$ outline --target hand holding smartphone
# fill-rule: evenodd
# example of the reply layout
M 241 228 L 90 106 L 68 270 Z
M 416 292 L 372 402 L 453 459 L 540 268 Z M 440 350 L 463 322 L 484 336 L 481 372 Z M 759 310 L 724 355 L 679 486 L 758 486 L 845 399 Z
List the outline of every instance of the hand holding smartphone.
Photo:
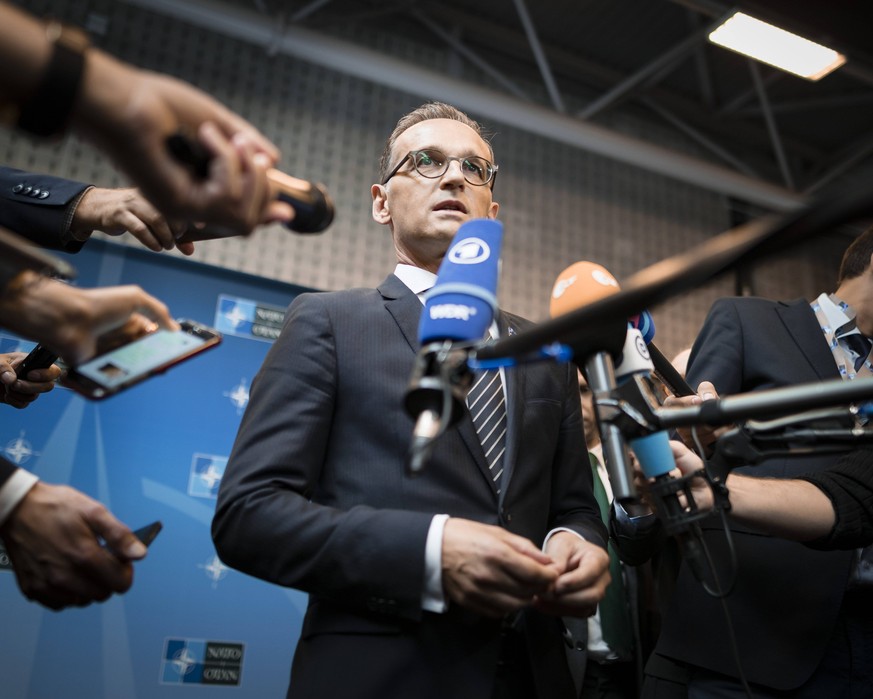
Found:
M 134 535 L 147 547 L 153 542 L 162 529 L 162 524 L 159 520 L 134 531 Z
M 37 344 L 15 369 L 16 375 L 19 379 L 27 380 L 27 375 L 30 371 L 49 367 L 58 360 L 58 356 L 40 344 Z
M 194 321 L 179 319 L 181 328 L 177 331 L 159 329 L 69 369 L 61 381 L 61 385 L 71 388 L 87 398 L 97 400 L 109 397 L 206 350 L 221 343 L 221 336 L 218 331 Z

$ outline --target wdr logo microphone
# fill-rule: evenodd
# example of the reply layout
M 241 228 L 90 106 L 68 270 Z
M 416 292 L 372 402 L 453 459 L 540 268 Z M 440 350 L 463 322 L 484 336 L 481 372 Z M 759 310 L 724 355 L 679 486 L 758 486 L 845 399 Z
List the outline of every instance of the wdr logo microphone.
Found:
M 451 340 L 455 341 L 476 340 L 485 336 L 497 310 L 496 295 L 502 237 L 502 223 L 489 219 L 472 219 L 460 226 L 438 271 L 435 285 L 425 296 L 425 309 L 419 325 L 419 339 L 422 345 L 435 341 Z

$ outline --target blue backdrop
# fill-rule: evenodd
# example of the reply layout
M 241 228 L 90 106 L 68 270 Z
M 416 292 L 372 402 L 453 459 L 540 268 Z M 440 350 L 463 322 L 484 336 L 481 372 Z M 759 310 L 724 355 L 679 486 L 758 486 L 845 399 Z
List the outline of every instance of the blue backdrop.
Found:
M 293 297 L 306 289 L 132 248 L 92 240 L 80 254 L 69 258 L 81 272 L 77 283 L 84 287 L 134 283 L 166 302 L 174 316 L 194 319 L 221 329 L 225 340 L 216 348 L 103 402 L 89 402 L 67 389 L 55 389 L 22 412 L 0 405 L 0 451 L 47 482 L 69 484 L 106 504 L 115 515 L 134 529 L 158 519 L 165 525 L 145 560 L 136 563 L 133 589 L 102 604 L 54 613 L 24 599 L 0 554 L 0 696 L 9 699 L 56 699 L 67 698 L 146 699 L 192 695 L 260 699 L 284 696 L 293 651 L 305 607 L 306 595 L 253 579 L 223 566 L 216 557 L 209 530 L 217 488 L 248 397 L 248 389 Z M 1 335 L 0 352 L 20 347 L 16 337 Z

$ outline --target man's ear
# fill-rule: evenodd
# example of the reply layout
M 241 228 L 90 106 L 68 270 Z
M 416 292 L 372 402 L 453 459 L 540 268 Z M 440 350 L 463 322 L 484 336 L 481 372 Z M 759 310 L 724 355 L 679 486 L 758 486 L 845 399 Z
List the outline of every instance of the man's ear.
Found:
M 489 211 L 488 212 L 487 217 L 491 219 L 496 219 L 498 214 L 499 208 L 499 204 L 492 201 L 489 207 Z
M 387 190 L 385 186 L 377 184 L 371 185 L 372 207 L 372 217 L 378 224 L 387 225 L 391 222 L 391 218 L 387 196 Z

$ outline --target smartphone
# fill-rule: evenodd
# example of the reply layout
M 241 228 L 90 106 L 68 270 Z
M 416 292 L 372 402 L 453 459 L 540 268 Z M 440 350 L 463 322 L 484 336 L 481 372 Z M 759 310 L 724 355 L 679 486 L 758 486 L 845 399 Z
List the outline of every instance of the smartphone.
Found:
M 58 356 L 38 343 L 16 368 L 16 376 L 21 379 L 26 379 L 28 373 L 33 370 L 47 368 L 53 364 L 58 360 Z
M 145 526 L 133 531 L 134 536 L 147 547 L 151 544 L 163 528 L 161 521 L 155 521 Z M 105 547 L 106 543 L 101 544 Z
M 61 381 L 61 385 L 71 388 L 87 398 L 97 400 L 109 397 L 206 350 L 221 343 L 221 334 L 216 330 L 194 321 L 179 319 L 181 329 L 174 331 L 160 329 L 69 369 Z
M 147 547 L 152 543 L 162 529 L 162 524 L 159 520 L 134 531 L 134 535 Z

